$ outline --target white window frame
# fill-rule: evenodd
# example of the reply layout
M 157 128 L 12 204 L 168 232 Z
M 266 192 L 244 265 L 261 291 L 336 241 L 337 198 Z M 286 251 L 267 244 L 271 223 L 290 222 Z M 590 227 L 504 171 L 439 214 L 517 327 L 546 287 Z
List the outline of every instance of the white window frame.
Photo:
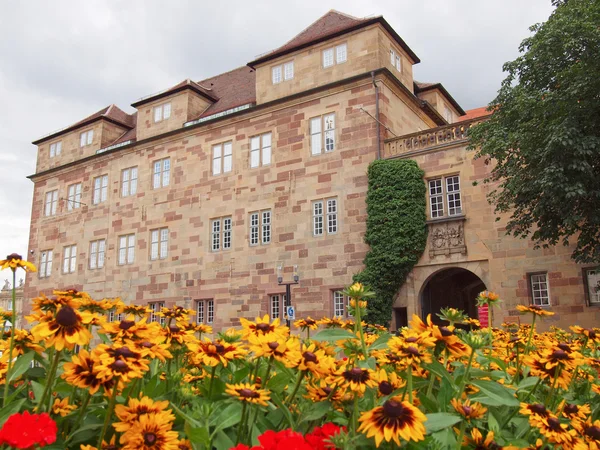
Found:
M 93 142 L 94 131 L 95 130 L 91 129 L 80 133 L 80 147 L 84 147 L 92 144 Z
M 333 317 L 339 317 L 343 318 L 353 316 L 349 312 L 350 297 L 344 295 L 342 291 L 338 290 L 333 292 Z
M 72 244 L 74 245 L 67 246 L 63 248 L 63 274 L 75 273 L 76 269 L 77 259 L 77 244 Z
M 311 155 L 315 156 L 335 151 L 336 143 L 335 129 L 336 127 L 336 120 L 335 113 L 329 113 L 324 115 L 311 118 L 309 122 L 310 130 L 310 139 Z
M 46 192 L 45 197 L 44 216 L 48 217 L 56 215 L 57 211 L 58 197 L 58 190 L 54 190 L 52 191 Z
M 451 108 L 446 105 L 444 107 L 444 117 L 448 123 L 451 123 L 453 120 L 453 113 L 451 109 Z
M 137 191 L 138 181 L 138 167 L 134 166 L 121 170 L 121 196 L 124 197 L 136 195 Z
M 270 209 L 266 210 L 256 211 L 250 213 L 249 220 L 250 229 L 249 230 L 249 240 L 250 246 L 253 246 L 270 244 L 272 239 L 272 214 Z
M 95 205 L 107 201 L 108 185 L 108 175 L 105 174 L 98 177 L 94 178 L 93 183 L 93 190 L 92 203 Z
M 231 172 L 233 159 L 232 152 L 232 141 L 229 141 L 218 144 L 212 146 L 212 175 L 218 175 Z
M 158 301 L 154 302 L 148 302 L 148 307 L 151 309 L 150 322 L 159 322 L 162 327 L 166 322 L 166 318 L 158 316 L 156 313 L 161 312 L 161 309 L 165 307 L 165 302 L 163 301 Z
M 586 279 L 587 292 L 589 305 L 600 305 L 600 290 L 596 292 L 596 286 L 600 286 L 600 269 L 595 267 L 589 268 L 584 268 L 584 275 Z
M 80 208 L 81 204 L 82 183 L 75 183 L 68 186 L 67 205 L 67 210 L 70 211 Z
M 286 294 L 273 294 L 269 296 L 269 313 L 271 320 L 276 319 L 282 319 L 284 315 L 283 312 L 285 311 L 286 299 Z
M 270 165 L 272 160 L 272 133 L 268 132 L 250 138 L 250 167 L 253 168 Z
M 550 297 L 550 287 L 547 273 L 534 273 L 529 275 L 532 299 L 532 304 L 538 306 L 551 306 Z
M 168 255 L 169 232 L 168 228 L 164 227 L 163 228 L 151 230 L 150 243 L 151 241 L 150 250 L 150 260 L 166 259 Z
M 312 202 L 312 212 L 313 236 L 316 237 L 326 235 L 335 235 L 339 230 L 339 205 L 338 200 L 335 196 L 334 198 L 320 199 Z
M 212 252 L 217 252 L 225 250 L 230 250 L 232 246 L 232 216 L 225 216 L 220 218 L 215 218 L 210 220 L 210 229 L 211 233 L 210 238 L 210 246 Z
M 327 48 L 322 51 L 322 64 L 323 68 L 327 68 L 332 67 L 335 63 L 335 59 L 334 48 Z
M 446 217 L 452 217 L 464 215 L 462 201 L 460 175 L 454 174 L 441 177 L 433 178 L 427 180 L 427 184 L 429 200 L 429 211 L 431 219 Z
M 333 47 L 327 48 L 322 51 L 322 66 L 324 69 L 327 68 L 332 67 L 337 64 L 341 64 L 347 62 L 347 43 L 343 43 Z
M 50 158 L 52 158 L 61 154 L 62 148 L 62 141 L 58 141 L 51 144 L 50 143 L 49 150 L 49 154 Z
M 283 66 L 280 65 L 272 67 L 272 84 L 278 84 L 282 82 L 283 80 L 283 76 L 282 67 Z
M 347 45 L 348 44 L 344 43 L 335 47 L 336 60 L 336 64 L 341 64 L 346 62 L 347 60 Z
M 286 81 L 290 80 L 294 78 L 294 63 L 295 62 L 292 61 L 285 63 L 283 65 L 283 80 Z
M 169 119 L 171 115 L 171 103 L 169 102 L 164 104 L 156 106 L 153 109 L 153 117 L 154 123 L 161 122 L 161 121 Z
M 114 321 L 120 322 L 125 318 L 123 313 L 121 313 L 115 314 L 115 311 L 114 310 L 110 310 L 108 314 L 108 322 L 116 322 Z
M 163 158 L 153 162 L 153 184 L 152 182 L 153 189 L 158 189 L 164 187 L 169 186 L 170 182 L 170 158 Z
M 215 316 L 215 304 L 214 299 L 201 299 L 196 301 L 196 324 L 213 324 Z
M 39 277 L 42 278 L 46 278 L 51 276 L 53 257 L 53 250 L 45 250 L 41 252 L 40 256 Z
M 402 72 L 402 58 L 401 53 L 393 49 L 390 49 L 390 63 L 394 68 L 400 72 Z
M 128 234 L 126 235 L 122 235 L 118 237 L 118 244 L 117 265 L 130 265 L 134 263 L 135 259 L 135 234 Z
M 105 263 L 106 243 L 105 239 L 90 241 L 89 270 L 99 269 L 103 269 Z

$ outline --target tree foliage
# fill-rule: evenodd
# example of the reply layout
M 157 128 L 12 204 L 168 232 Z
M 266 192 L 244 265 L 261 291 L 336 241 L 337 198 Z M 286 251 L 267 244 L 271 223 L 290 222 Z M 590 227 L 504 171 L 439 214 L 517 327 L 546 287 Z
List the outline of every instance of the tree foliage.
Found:
M 370 165 L 368 171 L 369 184 L 366 203 L 368 216 L 365 241 L 370 247 L 364 261 L 365 269 L 354 277 L 355 281 L 367 284 L 377 295 L 369 300 L 366 319 L 370 323 L 388 324 L 392 313 L 393 300 L 404 281 L 424 251 L 427 238 L 426 213 L 426 189 L 423 180 L 423 172 L 413 160 L 377 160 Z
M 519 237 L 529 237 L 539 246 L 548 246 L 577 241 L 572 257 L 578 262 L 600 262 L 600 0 L 563 0 L 554 2 L 556 8 L 545 23 L 533 25 L 530 29 L 534 34 L 522 42 L 519 49 L 522 55 L 503 66 L 508 74 L 490 108 L 495 111 L 490 120 L 473 128 L 471 134 L 471 148 L 477 148 L 477 156 L 493 161 L 494 169 L 486 182 L 498 182 L 497 188 L 490 193 L 489 200 L 496 205 L 496 213 L 511 213 L 506 232 Z

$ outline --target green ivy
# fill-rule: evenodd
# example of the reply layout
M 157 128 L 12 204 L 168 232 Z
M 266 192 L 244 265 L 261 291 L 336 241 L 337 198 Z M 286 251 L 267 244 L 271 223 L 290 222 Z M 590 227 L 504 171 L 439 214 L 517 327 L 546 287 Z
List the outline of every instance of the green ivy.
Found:
M 354 281 L 360 282 L 370 287 L 376 294 L 368 303 L 366 321 L 388 326 L 391 317 L 394 298 L 410 272 L 419 259 L 425 249 L 427 237 L 426 212 L 426 188 L 423 178 L 424 173 L 414 160 L 376 160 L 369 166 L 368 173 L 369 182 L 366 202 L 368 215 L 365 242 L 371 247 L 364 260 L 365 268 L 354 276 Z

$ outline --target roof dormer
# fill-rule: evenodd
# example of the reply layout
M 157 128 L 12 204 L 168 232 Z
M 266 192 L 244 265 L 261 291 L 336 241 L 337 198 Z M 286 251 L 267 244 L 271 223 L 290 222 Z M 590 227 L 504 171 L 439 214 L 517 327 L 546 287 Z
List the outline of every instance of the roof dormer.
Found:
M 417 97 L 428 104 L 443 118 L 446 123 L 453 123 L 464 119 L 458 119 L 465 114 L 465 111 L 448 92 L 441 83 L 426 83 L 415 81 L 414 84 L 414 92 Z
M 131 105 L 137 109 L 137 133 L 136 137 L 138 141 L 170 131 L 182 128 L 185 123 L 200 116 L 205 110 L 219 99 L 211 90 L 189 79 L 188 79 L 166 90 L 141 99 Z

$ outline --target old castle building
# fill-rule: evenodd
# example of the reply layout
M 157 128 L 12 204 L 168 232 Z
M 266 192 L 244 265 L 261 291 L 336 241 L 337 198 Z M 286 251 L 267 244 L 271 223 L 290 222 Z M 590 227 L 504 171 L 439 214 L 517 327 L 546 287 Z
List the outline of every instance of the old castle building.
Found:
M 298 317 L 346 315 L 346 300 L 340 291 L 361 267 L 368 247 L 363 241 L 366 225 L 367 166 L 377 158 L 414 158 L 424 170 L 428 190 L 429 246 L 396 299 L 392 327 L 403 323 L 413 313 L 437 312 L 442 305 L 457 305 L 474 313 L 473 298 L 482 287 L 498 291 L 505 300 L 503 315 L 509 317 L 515 304 L 534 302 L 554 309 L 561 324 L 590 324 L 598 320 L 597 274 L 569 262 L 569 249 L 534 250 L 528 242 L 506 237 L 485 199 L 487 187 L 471 183 L 484 177 L 489 167 L 465 150 L 467 126 L 487 113 L 481 110 L 466 114 L 440 83 L 419 83 L 413 79 L 413 66 L 420 60 L 383 17 L 359 19 L 331 10 L 287 43 L 235 70 L 200 81 L 185 80 L 173 87 L 134 102 L 135 114 L 127 114 L 113 104 L 73 125 L 34 141 L 39 150 L 36 170 L 29 246 L 40 271 L 26 282 L 25 299 L 59 287 L 73 287 L 97 297 L 121 297 L 125 302 L 150 304 L 153 309 L 179 304 L 196 310 L 198 321 L 211 323 L 218 329 L 238 325 L 240 317 L 283 316 L 284 290 L 278 283 L 279 276 L 288 282 L 296 271 L 301 281 L 292 290 Z

